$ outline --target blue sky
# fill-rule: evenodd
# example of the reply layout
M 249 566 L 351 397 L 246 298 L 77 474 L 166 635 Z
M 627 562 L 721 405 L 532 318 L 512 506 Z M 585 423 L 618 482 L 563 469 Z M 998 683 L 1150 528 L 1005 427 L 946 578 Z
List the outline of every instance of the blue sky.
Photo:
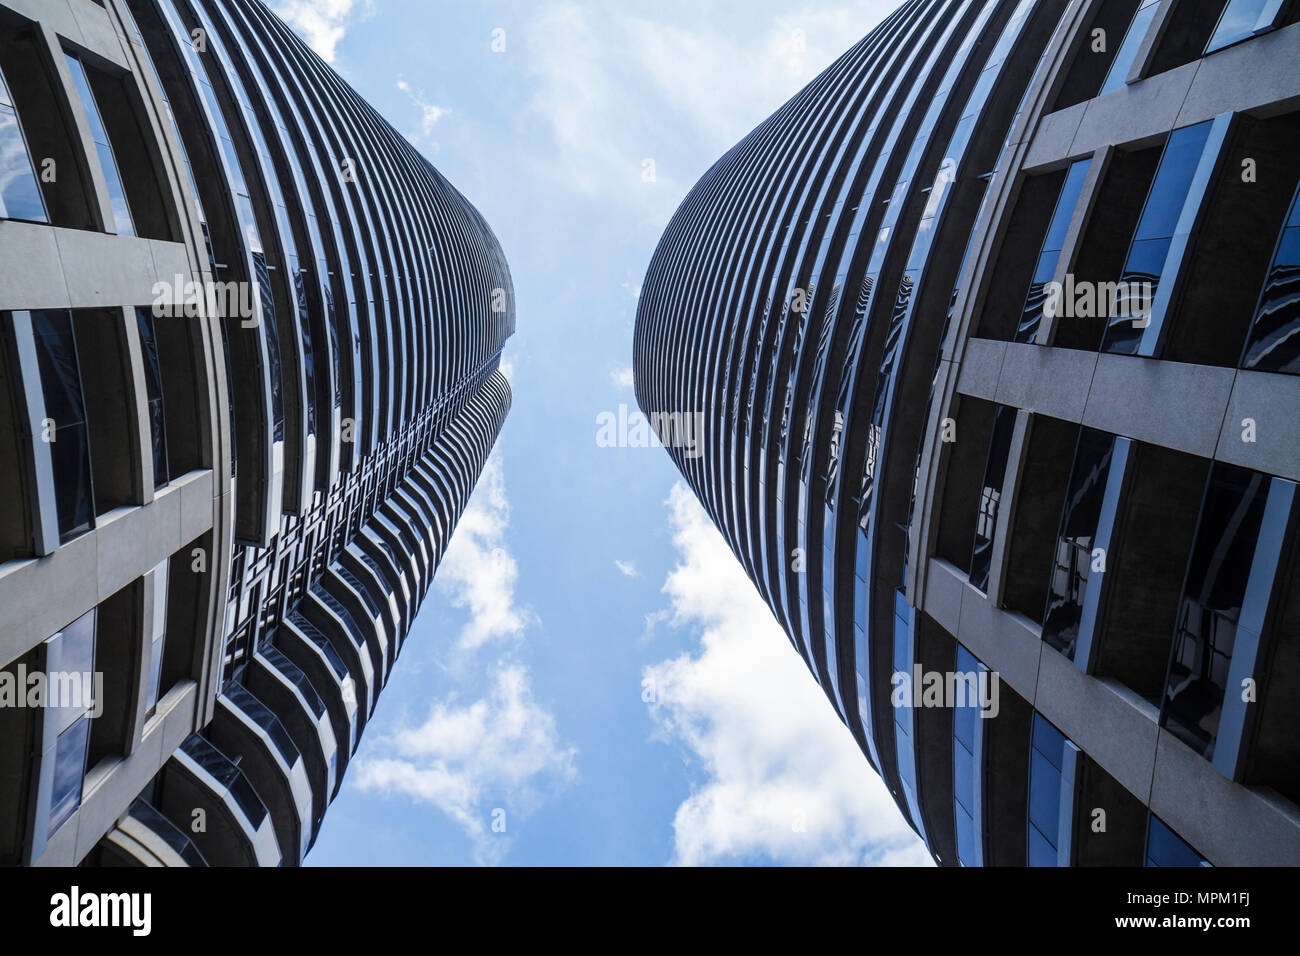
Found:
M 714 160 L 887 14 L 894 0 L 802 4 L 762 0 L 623 2 L 360 0 L 277 0 L 276 9 L 482 211 L 501 241 L 514 276 L 518 327 L 502 363 L 514 391 L 513 410 L 312 853 L 310 864 L 928 864 L 927 855 L 662 450 L 598 446 L 597 416 L 636 406 L 631 387 L 631 341 L 639 284 L 662 230 L 686 192 Z

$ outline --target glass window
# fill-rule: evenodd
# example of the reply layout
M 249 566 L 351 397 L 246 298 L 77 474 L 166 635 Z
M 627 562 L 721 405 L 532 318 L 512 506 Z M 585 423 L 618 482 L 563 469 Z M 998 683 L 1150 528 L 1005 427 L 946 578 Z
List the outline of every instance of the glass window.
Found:
M 150 624 L 151 644 L 149 677 L 146 692 L 146 715 L 151 716 L 155 711 L 160 692 L 160 680 L 165 649 L 167 606 L 169 582 L 169 560 L 164 560 L 152 569 L 153 579 L 153 590 L 152 613 Z
M 1169 827 L 1153 814 L 1148 814 L 1148 827 L 1145 854 L 1145 867 L 1170 867 L 1211 866 L 1209 862 L 1183 840 Z
M 299 753 L 290 736 L 274 713 L 259 699 L 240 684 L 229 684 L 223 692 L 247 716 L 265 732 L 287 764 L 291 767 L 299 760 Z
M 154 482 L 156 488 L 165 486 L 169 479 L 164 405 L 161 366 L 153 316 L 148 309 L 137 307 L 136 312 L 142 356 L 154 466 Z
M 1145 0 L 1141 7 L 1137 10 L 1100 91 L 1099 95 L 1116 90 L 1126 85 L 1126 81 L 1142 43 L 1158 8 L 1158 0 Z
M 26 315 L 31 323 L 40 376 L 46 418 L 51 421 L 49 446 L 52 459 L 60 537 L 62 543 L 93 527 L 94 504 L 89 441 L 76 342 L 70 313 L 64 309 L 13 314 L 16 322 Z
M 1236 634 L 1271 480 L 1265 475 L 1217 461 L 1212 468 L 1198 523 L 1179 608 L 1166 685 L 1162 724 L 1207 758 L 1212 759 Z
M 180 748 L 220 784 L 225 787 L 255 829 L 260 827 L 268 812 L 265 806 L 238 766 L 234 763 L 200 734 L 196 733 L 187 738 Z
M 4 76 L 0 71 L 0 218 L 48 222 L 48 217 L 25 136 Z
M 1143 303 L 1148 309 L 1161 280 L 1169 249 L 1214 122 L 1206 122 L 1176 130 L 1170 134 L 1157 171 L 1147 196 L 1142 215 L 1128 252 L 1120 281 L 1132 292 L 1141 291 Z M 1135 326 L 1134 320 L 1143 314 L 1130 296 L 1121 301 L 1109 321 L 1102 345 L 1104 351 L 1131 354 L 1136 353 L 1144 329 Z
M 146 715 L 151 716 L 155 713 L 159 696 L 161 672 L 165 647 L 165 634 L 159 634 L 151 643 L 150 673 L 147 690 L 146 705 Z
M 1020 322 L 1014 336 L 1014 341 L 1024 343 L 1033 342 L 1042 318 L 1047 285 L 1053 279 L 1069 227 L 1083 187 L 1091 160 L 1083 159 L 1072 164 L 1062 185 L 1026 298 Z
M 99 110 L 85 67 L 78 58 L 70 54 L 65 54 L 67 65 L 83 108 L 101 166 L 114 216 L 115 231 L 118 235 L 135 236 L 135 230 L 113 149 Z
M 1287 221 L 1282 230 L 1256 311 L 1240 367 L 1254 370 L 1294 374 L 1300 374 L 1300 189 L 1297 189 Z
M 84 777 L 87 746 L 89 739 L 90 717 L 84 714 L 58 736 L 55 753 L 55 766 L 50 808 L 49 833 L 53 834 L 72 814 L 80 806 Z
M 47 640 L 48 677 L 60 679 L 47 681 L 47 693 L 56 693 L 55 688 L 82 689 L 78 699 L 48 700 L 47 718 L 55 721 L 54 769 L 48 826 L 51 834 L 80 806 L 94 702 L 93 696 L 96 642 L 96 611 L 92 610 Z
M 1060 816 L 1061 783 L 1065 741 L 1064 735 L 1039 714 L 1035 713 L 1032 732 L 1028 818 L 1028 866 L 1058 866 L 1057 844 Z
M 1078 439 L 1055 549 L 1047 606 L 1043 617 L 1042 640 L 1072 659 L 1078 638 L 1085 596 L 1110 468 L 1114 456 L 1115 436 L 1089 428 L 1082 428 Z
M 1205 49 L 1205 56 L 1209 54 L 1251 36 L 1255 33 L 1259 17 L 1269 5 L 1269 0 L 1230 0 L 1221 16 L 1214 32 Z
M 999 508 L 1017 412 L 1014 407 L 998 406 L 990 440 L 972 550 L 970 583 L 981 590 L 987 589 Z

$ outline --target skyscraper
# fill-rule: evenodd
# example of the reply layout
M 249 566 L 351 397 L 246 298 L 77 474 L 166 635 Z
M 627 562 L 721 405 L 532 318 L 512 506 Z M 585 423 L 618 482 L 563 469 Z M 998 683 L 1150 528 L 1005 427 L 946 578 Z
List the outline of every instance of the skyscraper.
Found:
M 498 357 L 514 326 L 513 287 L 499 244 L 479 214 L 426 160 L 257 0 L 3 0 L 0 16 L 0 663 L 0 863 L 298 865 L 313 842 L 511 402 Z
M 1263 864 L 1300 863 L 1300 566 L 1296 482 L 1300 477 L 1300 245 L 1300 5 L 1233 0 L 909 0 L 711 166 L 669 223 L 644 280 L 633 341 L 637 399 L 651 421 L 703 415 L 704 433 L 689 444 L 665 438 L 670 455 L 934 859 L 943 865 Z

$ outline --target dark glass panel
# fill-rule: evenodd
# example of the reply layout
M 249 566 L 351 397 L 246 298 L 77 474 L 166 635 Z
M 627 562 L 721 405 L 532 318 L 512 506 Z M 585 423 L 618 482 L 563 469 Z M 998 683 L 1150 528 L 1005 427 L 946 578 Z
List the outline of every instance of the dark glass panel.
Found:
M 155 487 L 166 485 L 169 477 L 161 366 L 153 317 L 147 309 L 137 308 L 136 312 L 146 389 L 154 467 Z
M 269 737 L 287 764 L 291 767 L 299 760 L 299 753 L 290 736 L 274 713 L 259 699 L 240 684 L 229 684 L 224 691 L 246 716 L 254 721 Z
M 1154 815 L 1149 815 L 1149 819 L 1145 855 L 1145 865 L 1155 867 L 1175 867 L 1208 866 L 1208 862 L 1173 831 Z
M 1065 737 L 1057 728 L 1040 715 L 1035 715 L 1033 731 L 1033 747 L 1048 758 L 1052 765 L 1058 769 L 1062 767 L 1065 743 Z
M 1296 191 L 1286 228 L 1282 232 L 1257 307 L 1241 364 L 1243 368 L 1300 375 L 1300 190 Z
M 1212 125 L 1212 120 L 1176 130 L 1171 133 L 1146 202 L 1138 228 L 1134 236 L 1135 240 L 1169 237 L 1173 235 Z
M 1212 36 L 1205 49 L 1205 56 L 1209 54 L 1253 35 L 1258 18 L 1270 0 L 1230 0 L 1221 17 Z
M 229 791 L 254 828 L 259 828 L 267 813 L 266 808 L 238 767 L 200 734 L 192 734 L 182 745 L 181 749 Z
M 1055 846 L 1060 810 L 1060 790 L 1061 772 L 1036 748 L 1031 754 L 1030 770 L 1029 819 L 1031 825 L 1047 836 L 1050 842 Z
M 135 236 L 134 226 L 112 146 L 82 62 L 72 54 L 65 54 L 65 59 L 83 108 L 101 166 L 114 216 L 115 228 L 118 235 Z
M 49 834 L 53 832 L 74 813 L 81 803 L 87 746 L 89 738 L 90 718 L 84 715 L 60 734 L 57 740 L 54 757 L 55 763 L 50 805 Z
M 207 866 L 206 862 L 201 854 L 186 834 L 142 797 L 137 797 L 130 806 L 130 815 L 144 824 L 192 866 Z
M 1043 305 L 1047 295 L 1046 287 L 1054 276 L 1071 220 L 1086 178 L 1090 160 L 1085 158 L 1072 165 L 1061 187 L 1024 304 L 1020 321 L 1013 338 L 1015 342 L 1028 343 L 1034 340 L 1043 316 Z
M 1032 867 L 1054 867 L 1058 865 L 1058 857 L 1056 847 L 1031 824 L 1028 829 L 1028 865 Z
M 47 222 L 48 218 L 38 184 L 34 167 L 14 107 L 0 103 L 0 218 Z M 0 78 L 0 88 L 4 84 Z
M 274 301 L 268 266 L 264 254 L 260 252 L 252 252 L 254 271 L 258 284 L 262 316 L 260 324 L 267 344 L 273 425 L 272 439 L 276 441 L 283 440 L 285 427 L 280 343 L 276 322 Z M 245 232 L 255 235 L 255 228 Z
M 1146 0 L 1145 4 L 1136 12 L 1130 24 L 1120 48 L 1098 95 L 1106 93 L 1123 87 L 1144 38 L 1158 8 L 1157 0 Z
M 1071 658 L 1074 651 L 1092 559 L 1092 552 L 1114 449 L 1114 435 L 1083 427 L 1077 444 L 1056 544 L 1047 605 L 1043 618 L 1042 639 Z
M 999 507 L 1016 419 L 1016 409 L 999 405 L 991 434 L 972 552 L 970 582 L 982 591 L 987 588 Z
M 1183 587 L 1165 692 L 1163 724 L 1205 757 L 1212 757 L 1238 623 L 1270 483 L 1266 475 L 1216 461 L 1211 472 Z
M 975 774 L 974 759 L 972 753 L 955 738 L 953 751 L 954 765 L 953 769 L 954 777 L 954 796 L 960 805 L 970 812 L 974 810 L 972 797 L 975 791 Z M 973 714 L 973 709 L 967 708 L 962 709 Z
M 61 310 L 30 312 L 46 415 L 53 423 L 50 445 L 61 542 L 92 527 L 94 512 L 89 443 L 85 420 L 85 411 L 75 339 L 70 314 Z

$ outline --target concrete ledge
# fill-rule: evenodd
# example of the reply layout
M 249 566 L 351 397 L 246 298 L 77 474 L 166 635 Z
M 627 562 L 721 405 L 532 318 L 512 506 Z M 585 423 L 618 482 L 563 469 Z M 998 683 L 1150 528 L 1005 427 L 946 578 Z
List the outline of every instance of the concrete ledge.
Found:
M 72 541 L 43 558 L 11 562 L 0 566 L 0 662 L 12 661 L 137 578 L 213 525 L 212 471 L 198 471 L 182 476 L 161 491 L 149 505 L 117 509 L 99 517 L 96 529 Z M 182 497 L 207 503 L 206 519 L 199 518 L 199 506 L 191 505 L 188 522 L 182 522 Z
M 1008 342 L 996 396 L 997 402 L 1067 421 L 1081 421 L 1093 380 L 1098 358 L 1095 352 Z
M 28 19 L 45 23 L 58 35 L 114 63 L 123 69 L 127 68 L 120 41 L 104 8 L 88 0 L 5 0 L 5 5 Z
M 957 389 L 962 394 L 992 400 L 995 395 L 1008 343 L 993 340 L 973 338 L 967 342 L 961 359 Z
M 1179 127 L 1193 124 L 1226 112 L 1295 102 L 1300 99 L 1300 24 L 1294 24 L 1219 51 L 1202 60 L 1175 123 Z
M 156 281 L 173 282 L 175 275 L 191 276 L 185 244 L 13 221 L 0 221 L 0 260 L 9 264 L 0 280 L 0 307 L 5 310 L 150 306 L 153 300 L 153 287 Z
M 960 624 L 957 634 L 958 640 L 1029 702 L 1033 701 L 1037 680 L 1042 643 L 1040 635 L 1024 618 L 996 607 L 981 592 L 963 581 L 962 606 Z M 931 573 L 937 573 L 931 561 Z
M 1023 165 L 1024 170 L 1035 170 L 1066 159 L 1072 155 L 1072 147 L 1089 102 L 1084 101 L 1042 117 L 1026 155 Z
M 1106 145 L 1131 143 L 1162 134 L 1175 126 L 1199 64 L 1193 62 L 1132 85 L 1127 85 L 1090 101 L 1070 147 L 1070 155 L 1081 155 Z
M 1221 460 L 1269 474 L 1300 480 L 1300 376 L 1250 371 L 1237 371 L 1214 455 Z M 1255 442 L 1242 441 L 1243 420 L 1248 418 L 1255 421 Z
M 1119 435 L 1170 447 L 1206 458 L 1213 457 L 1235 375 L 1233 369 L 1153 360 L 1123 355 L 1100 354 L 1089 394 L 1083 424 Z
M 924 597 L 924 612 L 951 634 L 957 634 L 960 628 L 960 617 L 964 591 L 968 585 L 964 573 L 948 562 L 938 558 L 931 558 L 928 564 Z
M 1119 685 L 1085 675 L 1069 658 L 1048 648 L 1042 652 L 1034 706 L 1137 798 L 1146 804 L 1149 797 L 1156 754 L 1158 715 L 1156 708 Z
M 1160 731 L 1150 805 L 1151 810 L 1217 866 L 1245 865 L 1300 866 L 1300 811 L 1283 799 L 1233 783 L 1213 769 L 1212 765 L 1167 731 Z
M 125 69 L 129 69 L 124 53 L 121 37 L 116 29 L 106 9 L 91 0 L 67 0 L 82 37 L 78 42 L 87 49 Z
M 71 303 L 64 279 L 56 238 L 58 230 L 46 225 L 0 219 L 0 260 L 7 264 L 0 276 L 0 309 L 8 310 L 69 308 Z
M 1042 117 L 1026 155 L 1023 170 L 1032 173 L 1093 152 L 1106 145 L 1128 145 L 1159 138 L 1170 130 L 1208 120 L 1224 112 L 1254 110 L 1276 111 L 1300 103 L 1300 24 L 1295 24 L 1234 46 L 1207 57 Z

